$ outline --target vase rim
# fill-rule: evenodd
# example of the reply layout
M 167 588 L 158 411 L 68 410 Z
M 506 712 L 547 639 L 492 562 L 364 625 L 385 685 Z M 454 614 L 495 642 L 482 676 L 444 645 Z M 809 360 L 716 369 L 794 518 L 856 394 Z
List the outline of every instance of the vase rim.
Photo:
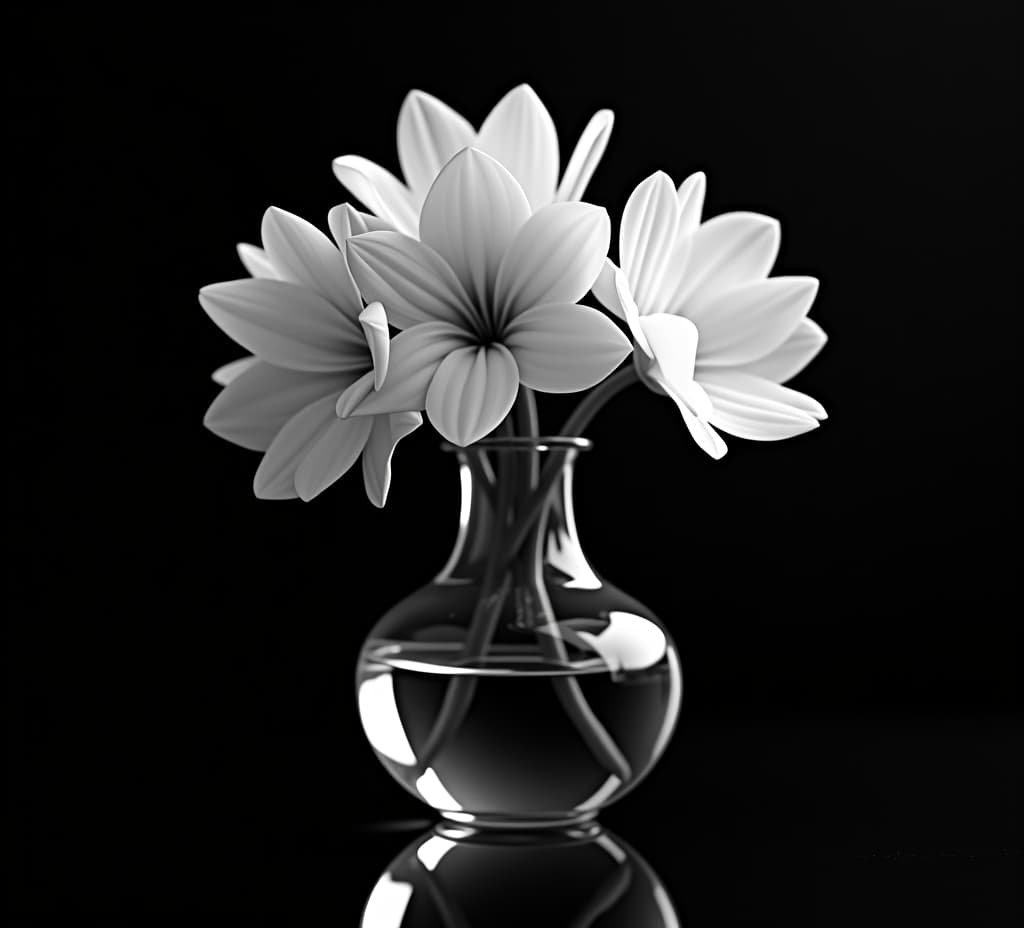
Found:
M 589 439 L 579 436 L 553 435 L 543 435 L 541 436 L 504 436 L 486 437 L 464 447 L 455 445 L 449 442 L 442 442 L 441 446 L 442 450 L 452 452 L 463 452 L 471 449 L 515 451 L 541 451 L 571 449 L 583 451 L 593 449 L 593 442 Z

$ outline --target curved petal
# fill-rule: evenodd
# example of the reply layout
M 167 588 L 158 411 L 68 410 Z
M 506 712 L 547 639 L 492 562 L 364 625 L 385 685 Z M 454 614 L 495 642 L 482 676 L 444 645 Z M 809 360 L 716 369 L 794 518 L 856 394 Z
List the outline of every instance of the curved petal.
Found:
M 693 253 L 691 259 L 691 273 L 676 305 L 670 307 L 670 311 L 688 315 L 684 305 L 691 298 L 707 299 L 723 291 L 745 283 L 764 279 L 768 275 L 777 256 L 780 240 L 780 227 L 778 221 L 769 217 L 749 212 L 733 212 L 720 215 L 704 223 L 694 232 Z
M 706 193 L 706 175 L 699 171 L 692 174 L 681 183 L 677 191 L 677 199 L 679 210 L 677 230 L 677 236 L 691 235 L 699 227 Z
M 418 214 L 411 192 L 393 174 L 371 161 L 360 156 L 346 155 L 334 159 L 333 170 L 339 181 L 370 210 L 393 225 L 396 229 L 410 235 L 416 235 Z
M 620 269 L 615 275 L 615 284 L 617 296 L 623 311 L 623 315 L 634 341 L 643 353 L 649 358 L 653 358 L 653 352 L 644 330 L 639 324 L 640 315 L 639 310 L 633 297 L 625 274 Z
M 610 110 L 603 108 L 592 117 L 579 139 L 563 175 L 555 195 L 555 201 L 573 201 L 580 200 L 606 149 L 614 123 L 614 113 Z
M 611 259 L 606 257 L 603 262 L 597 278 L 594 282 L 591 289 L 594 295 L 605 308 L 620 318 L 625 318 L 625 311 L 617 292 L 616 278 L 620 270 Z
M 398 334 L 391 342 L 388 375 L 380 389 L 373 392 L 373 373 L 369 373 L 352 384 L 338 400 L 337 415 L 344 417 L 355 415 L 364 416 L 420 410 L 425 408 L 428 388 L 439 365 L 448 354 L 467 345 L 469 340 L 464 330 L 443 322 L 429 322 L 414 326 Z
M 341 419 L 335 417 L 322 431 L 317 439 L 301 458 L 294 475 L 294 486 L 300 498 L 308 502 L 329 487 L 352 467 L 364 449 L 372 429 L 372 420 L 364 417 Z M 328 397 L 331 401 L 337 397 Z
M 648 373 L 664 387 L 677 403 L 683 402 L 698 418 L 707 419 L 711 412 L 711 404 L 704 390 L 693 380 L 698 338 L 697 328 L 688 319 L 668 314 L 656 314 L 640 318 L 639 324 L 646 335 L 652 350 L 655 363 Z
M 783 344 L 794 331 L 811 306 L 818 290 L 818 280 L 808 277 L 774 277 L 730 289 L 705 301 L 691 303 L 685 315 L 697 325 L 700 333 L 699 362 L 706 366 L 730 366 L 743 364 L 760 359 Z
M 432 378 L 426 398 L 426 410 L 432 424 L 444 438 L 459 446 L 466 446 L 490 433 L 504 418 L 513 406 L 519 387 L 519 374 L 516 362 L 509 350 L 497 343 L 486 346 L 474 345 L 456 349 L 445 357 Z
M 650 373 L 652 378 L 663 388 L 665 392 L 675 403 L 691 436 L 700 448 L 716 460 L 724 456 L 727 451 L 727 447 L 725 443 L 708 420 L 701 418 L 694 413 L 687 399 L 675 393 L 663 374 L 655 368 Z
M 362 463 L 365 489 L 372 504 L 378 507 L 384 507 L 388 495 L 391 479 L 391 461 L 395 447 L 400 440 L 422 424 L 422 415 L 417 412 L 405 412 L 372 417 L 373 426 L 363 452 Z
M 392 225 L 385 220 L 371 214 L 359 211 L 348 203 L 343 203 L 332 208 L 328 214 L 328 226 L 335 241 L 344 256 L 345 243 L 349 237 L 372 231 L 395 231 Z
M 395 232 L 371 232 L 347 239 L 346 250 L 350 269 L 363 296 L 368 302 L 379 301 L 386 307 L 390 324 L 403 328 L 430 321 L 443 321 L 471 328 L 478 324 L 478 318 L 463 287 L 448 264 L 433 249 L 411 237 Z
M 226 364 L 213 371 L 211 378 L 214 382 L 222 386 L 226 386 L 243 373 L 256 364 L 261 363 L 255 356 L 248 356 Z
M 367 349 L 361 334 L 342 317 L 332 305 L 315 292 L 285 281 L 250 278 L 210 285 L 199 291 L 199 302 L 214 322 L 234 340 L 260 358 L 278 366 L 309 371 L 362 371 L 367 367 Z
M 508 326 L 503 341 L 512 354 L 518 367 L 520 381 L 526 386 L 546 393 L 567 393 L 587 389 L 601 381 L 616 368 L 629 353 L 630 344 L 616 325 L 598 310 L 575 304 L 548 304 L 532 308 L 517 316 Z
M 639 306 L 646 309 L 659 284 L 676 235 L 679 211 L 675 186 L 666 172 L 658 171 L 639 184 L 628 199 L 621 221 L 619 253 L 620 265 L 629 280 L 631 291 Z
M 265 211 L 262 223 L 262 238 L 266 252 L 281 278 L 304 286 L 318 293 L 339 309 L 349 322 L 354 322 L 362 308 L 362 302 L 347 269 L 344 257 L 332 241 L 310 223 L 300 217 L 275 207 L 271 207 Z
M 777 383 L 784 383 L 805 368 L 817 355 L 827 341 L 827 335 L 815 321 L 804 317 L 792 334 L 778 348 L 761 358 L 742 366 L 745 372 L 762 377 Z
M 594 283 L 606 258 L 610 237 L 610 219 L 605 209 L 585 203 L 573 202 L 552 204 L 536 212 L 519 231 L 502 260 L 495 291 L 494 301 L 501 323 L 534 306 L 547 303 L 574 303 L 584 296 Z
M 825 410 L 812 398 L 758 377 L 733 371 L 699 372 L 698 376 L 714 405 L 710 421 L 731 434 L 750 440 L 779 440 L 807 432 L 817 427 L 819 418 L 825 418 Z
M 421 241 L 433 248 L 447 261 L 478 307 L 490 306 L 499 265 L 513 238 L 530 216 L 530 206 L 518 182 L 497 160 L 475 149 L 468 148 L 461 151 L 445 165 L 431 187 L 422 207 L 419 228 Z
M 276 279 L 280 277 L 264 249 L 248 243 L 237 243 L 236 250 L 239 258 L 246 270 L 252 277 Z
M 354 377 L 289 370 L 258 361 L 250 369 L 238 376 L 218 394 L 204 416 L 203 424 L 220 437 L 246 448 L 263 451 L 267 449 L 277 434 L 292 416 L 312 402 L 329 394 L 336 398 Z
M 397 137 L 398 155 L 404 176 L 415 197 L 421 201 L 442 168 L 459 150 L 472 144 L 476 134 L 472 125 L 453 109 L 435 97 L 419 90 L 412 90 L 405 98 L 398 117 Z
M 523 189 L 533 211 L 552 202 L 558 177 L 559 153 L 556 129 L 550 115 L 537 95 L 529 85 L 521 84 L 504 96 L 492 110 L 484 122 L 476 139 L 475 146 L 498 160 L 512 173 Z
M 651 313 L 668 313 L 682 305 L 681 294 L 686 292 L 691 274 L 691 262 L 693 255 L 694 234 L 676 236 L 664 265 L 663 273 L 658 285 L 648 296 L 647 310 Z
M 296 472 L 305 458 L 316 444 L 338 420 L 334 413 L 336 395 L 332 394 L 310 403 L 289 419 L 268 448 L 257 470 L 254 480 L 254 490 L 257 497 L 264 499 L 282 499 L 295 498 L 298 494 L 295 484 Z M 370 424 L 364 423 L 361 429 L 368 433 Z
M 359 321 L 366 337 L 373 363 L 374 381 L 374 388 L 379 390 L 386 376 L 388 366 L 390 342 L 390 336 L 387 319 L 383 305 L 378 300 L 367 306 L 359 316 Z

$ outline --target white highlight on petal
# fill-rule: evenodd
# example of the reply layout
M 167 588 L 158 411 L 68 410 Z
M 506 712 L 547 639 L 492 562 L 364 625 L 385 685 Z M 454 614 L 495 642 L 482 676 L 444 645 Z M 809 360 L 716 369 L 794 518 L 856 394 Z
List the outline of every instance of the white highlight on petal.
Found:
M 441 782 L 433 768 L 428 768 L 415 782 L 415 787 L 424 801 L 434 808 L 449 811 L 461 811 L 463 807 L 448 792 Z
M 699 227 L 706 191 L 706 175 L 702 172 L 696 172 L 684 180 L 680 185 L 677 192 L 677 198 L 679 209 L 678 222 L 676 236 L 680 237 L 692 234 Z
M 635 188 L 624 209 L 620 231 L 620 264 L 629 281 L 631 290 L 639 306 L 646 307 L 658 288 L 675 238 L 678 221 L 679 207 L 675 188 L 671 178 L 664 172 L 660 171 L 653 174 Z
M 367 340 L 373 362 L 374 380 L 374 387 L 379 390 L 383 383 L 387 373 L 389 356 L 390 338 L 388 323 L 383 304 L 378 301 L 374 301 L 364 308 L 358 317 L 360 323 Z
M 472 125 L 453 109 L 434 96 L 419 90 L 412 90 L 406 97 L 399 112 L 397 134 L 398 155 L 404 176 L 415 197 L 421 201 L 441 169 L 459 150 L 472 144 L 476 134 Z
M 608 143 L 614 122 L 614 115 L 611 110 L 603 109 L 596 113 L 591 119 L 581 135 L 567 166 L 555 195 L 555 201 L 573 201 L 581 199 L 591 178 L 603 155 Z
M 624 318 L 635 342 L 648 358 L 654 358 L 653 351 L 644 330 L 639 324 L 640 316 L 639 309 L 633 297 L 629 283 L 623 271 L 619 270 L 615 275 L 615 288 L 619 303 L 622 308 Z
M 280 277 L 271 260 L 263 248 L 247 243 L 237 243 L 236 248 L 237 253 L 243 265 L 250 275 L 256 278 L 263 278 L 276 279 Z
M 619 318 L 625 319 L 625 311 L 617 292 L 616 278 L 620 270 L 611 259 L 606 257 L 603 262 L 601 269 L 591 288 L 594 295 L 603 306 Z
M 416 849 L 416 856 L 423 867 L 432 873 L 444 857 L 456 846 L 456 842 L 434 835 L 429 838 Z
M 390 223 L 400 231 L 410 235 L 416 235 L 418 213 L 410 190 L 391 173 L 368 159 L 353 154 L 336 158 L 333 163 L 333 170 L 339 181 L 359 200 L 373 212 Z
M 259 359 L 253 356 L 248 356 L 226 364 L 213 371 L 210 378 L 215 382 L 222 386 L 226 386 L 247 370 L 259 362 Z
M 785 342 L 773 351 L 761 358 L 742 366 L 743 371 L 780 383 L 784 383 L 802 371 L 818 354 L 827 342 L 827 335 L 815 321 L 805 317 Z
M 698 330 L 690 320 L 668 314 L 657 314 L 640 318 L 639 325 L 647 337 L 656 363 L 650 372 L 659 382 L 667 383 L 669 392 L 678 400 L 684 401 L 698 418 L 707 418 L 711 410 L 711 405 L 700 385 L 694 382 L 695 357 L 698 347 Z
M 393 762 L 406 766 L 415 766 L 416 758 L 403 726 L 394 691 L 394 682 L 391 673 L 382 674 L 364 679 L 359 685 L 357 696 L 359 715 L 366 735 L 372 747 L 379 753 Z
M 385 872 L 375 885 L 365 905 L 361 922 L 361 928 L 401 928 L 405 914 L 414 891 L 412 884 L 393 879 L 390 873 Z

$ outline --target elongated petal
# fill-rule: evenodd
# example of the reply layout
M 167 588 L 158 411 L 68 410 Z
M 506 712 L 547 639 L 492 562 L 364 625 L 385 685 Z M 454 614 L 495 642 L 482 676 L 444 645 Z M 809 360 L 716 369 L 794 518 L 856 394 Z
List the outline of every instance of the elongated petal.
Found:
M 587 186 L 603 155 L 608 143 L 614 123 L 614 115 L 611 110 L 603 109 L 596 113 L 591 119 L 579 139 L 563 175 L 555 196 L 555 201 L 575 201 L 582 199 Z
M 299 495 L 295 485 L 296 472 L 308 454 L 323 436 L 339 421 L 333 412 L 337 395 L 331 394 L 311 403 L 292 416 L 278 433 L 264 455 L 254 479 L 254 490 L 257 497 L 264 499 L 283 499 L 294 498 Z M 360 431 L 364 432 L 363 444 L 369 431 L 369 422 L 359 424 L 354 432 L 357 437 Z
M 668 313 L 641 317 L 639 324 L 646 335 L 652 350 L 655 363 L 649 374 L 664 386 L 677 403 L 682 402 L 699 418 L 707 420 L 711 412 L 711 405 L 704 390 L 694 380 L 695 359 L 698 342 L 698 331 L 691 321 Z
M 417 412 L 406 412 L 372 417 L 373 427 L 363 452 L 362 463 L 365 487 L 368 497 L 373 505 L 381 508 L 385 505 L 391 483 L 391 462 L 394 450 L 398 442 L 422 424 L 422 415 Z
M 329 394 L 335 397 L 354 379 L 352 375 L 315 374 L 275 367 L 258 360 L 254 365 L 236 378 L 217 395 L 204 417 L 204 425 L 220 437 L 246 448 L 263 451 L 267 449 L 277 434 L 290 418 L 310 403 Z
M 238 343 L 262 359 L 279 366 L 308 371 L 352 371 L 366 369 L 367 354 L 365 342 L 358 331 L 345 320 L 330 303 L 313 291 L 285 281 L 250 278 L 210 285 L 200 290 L 199 301 L 212 320 Z
M 620 270 L 611 259 L 606 257 L 603 262 L 597 278 L 591 288 L 594 295 L 603 306 L 619 318 L 625 318 L 625 311 L 617 292 L 616 278 Z
M 414 89 L 406 97 L 399 114 L 397 134 L 398 155 L 404 176 L 414 195 L 422 200 L 443 166 L 460 150 L 472 144 L 476 134 L 475 130 L 469 122 L 450 107 L 432 95 Z
M 346 473 L 354 464 L 364 449 L 372 429 L 372 420 L 362 417 L 343 419 L 335 417 L 322 431 L 317 439 L 302 457 L 295 471 L 294 486 L 300 498 L 305 501 L 313 499 Z
M 743 366 L 745 372 L 763 377 L 778 383 L 784 383 L 805 368 L 821 350 L 827 340 L 826 334 L 817 323 L 808 318 L 803 318 L 792 334 L 777 348 L 764 357 Z
M 426 407 L 427 391 L 438 366 L 449 353 L 468 344 L 469 339 L 463 330 L 444 322 L 429 322 L 414 326 L 398 334 L 391 342 L 388 375 L 379 390 L 373 391 L 373 373 L 368 374 L 351 385 L 339 399 L 337 410 L 339 416 L 357 415 L 361 416 L 422 410 Z
M 689 399 L 675 392 L 672 387 L 660 372 L 654 369 L 650 372 L 652 377 L 674 401 L 691 436 L 700 448 L 716 460 L 722 458 L 727 451 L 727 447 L 725 443 L 708 420 L 700 417 L 694 413 Z
M 408 188 L 391 173 L 368 159 L 353 155 L 337 157 L 333 163 L 334 172 L 339 181 L 370 210 L 393 225 L 398 230 L 410 235 L 416 235 L 418 213 L 412 195 Z
M 688 283 L 691 276 L 691 263 L 693 255 L 694 234 L 676 236 L 665 263 L 662 276 L 658 285 L 648 296 L 647 311 L 651 313 L 664 313 L 673 311 L 682 305 L 682 295 L 688 290 Z
M 549 393 L 567 393 L 587 389 L 601 381 L 617 367 L 630 351 L 630 343 L 613 322 L 597 310 L 576 304 L 548 304 L 532 308 L 517 316 L 509 325 L 503 340 L 515 359 L 521 382 L 527 387 Z
M 692 298 L 707 299 L 723 291 L 745 283 L 764 279 L 768 275 L 777 256 L 780 240 L 780 229 L 778 221 L 766 216 L 748 212 L 733 212 L 718 216 L 704 223 L 694 232 L 693 253 L 691 259 L 692 272 L 687 277 L 687 286 L 679 296 L 679 303 L 669 310 L 686 314 L 685 304 Z
M 248 243 L 237 243 L 236 248 L 238 256 L 246 270 L 252 277 L 276 279 L 280 277 L 264 249 Z
M 222 386 L 226 386 L 243 373 L 256 364 L 261 363 L 255 356 L 247 356 L 219 367 L 211 375 L 212 380 Z
M 623 213 L 620 231 L 620 264 L 630 283 L 631 290 L 640 308 L 645 310 L 660 281 L 675 238 L 678 223 L 679 207 L 674 184 L 666 173 L 658 171 L 638 185 L 628 200 Z
M 502 421 L 512 407 L 519 389 L 519 374 L 516 362 L 508 349 L 498 343 L 485 346 L 473 345 L 454 350 L 442 361 L 431 381 L 426 398 L 426 410 L 431 422 L 441 435 L 454 444 L 464 446 L 486 436 Z
M 371 232 L 348 239 L 346 249 L 350 268 L 364 299 L 383 303 L 387 310 L 389 322 L 400 329 L 430 321 L 444 321 L 469 327 L 476 326 L 478 318 L 463 287 L 448 264 L 433 249 L 411 237 L 395 232 Z
M 698 371 L 698 377 L 711 399 L 714 409 L 709 421 L 731 434 L 750 440 L 778 440 L 804 433 L 817 427 L 819 418 L 825 418 L 825 410 L 812 398 L 759 377 L 739 372 L 722 370 L 718 371 Z
M 421 241 L 433 248 L 447 261 L 476 305 L 482 307 L 490 304 L 500 263 L 513 238 L 530 216 L 530 206 L 518 182 L 498 161 L 478 150 L 467 147 L 446 164 L 430 189 L 422 208 L 419 229 Z
M 346 267 L 345 258 L 331 240 L 310 223 L 300 217 L 271 206 L 264 214 L 262 225 L 262 238 L 267 254 L 282 278 L 304 286 L 318 293 L 341 311 L 350 322 L 354 322 L 362 308 L 362 302 Z
M 707 366 L 740 365 L 759 359 L 776 349 L 787 340 L 807 313 L 817 293 L 818 280 L 808 277 L 775 277 L 740 286 L 704 301 L 694 301 L 689 306 L 686 314 L 697 326 L 700 333 L 699 362 Z
M 633 297 L 625 273 L 620 270 L 616 272 L 615 284 L 618 300 L 623 312 L 623 316 L 628 326 L 635 343 L 648 358 L 653 358 L 653 352 L 644 330 L 639 323 L 640 315 L 639 310 Z
M 348 203 L 343 203 L 332 208 L 328 214 L 328 225 L 334 239 L 344 256 L 345 242 L 349 237 L 372 231 L 395 231 L 389 222 L 371 214 L 359 211 Z
M 390 337 L 387 319 L 383 305 L 376 301 L 367 306 L 358 317 L 368 344 L 373 362 L 374 380 L 375 389 L 379 389 L 383 382 L 387 373 L 389 357 Z
M 680 185 L 677 192 L 677 198 L 679 209 L 677 232 L 677 237 L 689 235 L 696 231 L 700 224 L 706 192 L 706 175 L 702 172 L 696 172 L 684 180 Z
M 475 146 L 497 159 L 514 175 L 524 190 L 532 210 L 536 210 L 550 203 L 553 199 L 559 168 L 559 151 L 556 129 L 549 113 L 531 87 L 523 83 L 510 91 L 492 110 L 482 125 Z
M 572 303 L 581 299 L 594 284 L 607 254 L 610 237 L 610 220 L 605 209 L 584 203 L 553 203 L 535 213 L 515 237 L 501 263 L 494 300 L 499 310 L 499 319 L 504 321 L 534 306 L 549 303 Z

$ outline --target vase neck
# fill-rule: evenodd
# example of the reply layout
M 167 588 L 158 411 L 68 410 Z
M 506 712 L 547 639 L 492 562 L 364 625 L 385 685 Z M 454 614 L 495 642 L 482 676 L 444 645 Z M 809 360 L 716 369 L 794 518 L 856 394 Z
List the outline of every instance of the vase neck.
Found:
M 573 503 L 573 479 L 578 453 L 586 447 L 564 439 L 479 444 L 454 450 L 458 461 L 461 491 L 459 529 L 454 548 L 436 582 L 455 583 L 479 583 L 497 546 L 507 546 L 519 531 L 522 539 L 510 563 L 520 576 L 544 576 L 546 583 L 585 589 L 602 585 L 585 558 L 579 541 Z M 540 497 L 546 478 L 551 480 L 545 510 L 524 533 L 520 525 Z

